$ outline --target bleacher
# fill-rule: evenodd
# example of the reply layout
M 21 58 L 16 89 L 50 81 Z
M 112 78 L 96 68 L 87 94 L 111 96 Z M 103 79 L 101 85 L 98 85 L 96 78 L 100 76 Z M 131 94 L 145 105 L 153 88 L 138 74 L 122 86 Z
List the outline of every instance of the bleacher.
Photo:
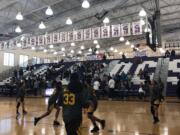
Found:
M 120 90 L 116 89 L 115 91 L 115 95 L 119 97 L 137 96 L 140 83 L 145 81 L 144 80 L 146 79 L 140 77 L 138 74 L 141 69 L 143 70 L 147 70 L 149 75 L 151 79 L 153 79 L 159 57 L 144 57 L 140 59 L 134 58 L 126 59 L 125 61 L 121 59 L 108 60 L 96 61 L 90 61 L 88 62 L 99 63 L 105 63 L 108 65 L 104 71 L 103 70 L 103 74 L 107 74 L 107 70 L 111 76 L 115 75 L 120 74 L 123 72 L 126 74 L 130 73 L 132 77 L 131 82 L 131 88 L 128 90 Z M 177 58 L 175 58 L 169 62 L 169 68 L 167 82 L 167 86 L 166 95 L 169 96 L 176 96 L 176 87 L 178 79 L 178 77 L 180 73 L 180 60 L 178 56 Z M 48 68 L 50 68 L 54 67 L 57 73 L 54 77 L 55 78 L 59 76 L 62 78 L 64 72 L 78 62 L 72 61 L 74 62 L 66 62 L 59 64 L 56 63 L 44 64 L 35 65 L 36 69 L 32 73 L 42 75 L 46 73 Z M 8 85 L 7 85 L 10 81 L 11 77 L 9 77 L 0 82 L 0 93 L 7 93 L 4 91 L 8 91 Z M 24 71 L 24 75 L 27 77 L 30 71 Z M 105 95 L 102 91 L 102 95 L 104 96 Z

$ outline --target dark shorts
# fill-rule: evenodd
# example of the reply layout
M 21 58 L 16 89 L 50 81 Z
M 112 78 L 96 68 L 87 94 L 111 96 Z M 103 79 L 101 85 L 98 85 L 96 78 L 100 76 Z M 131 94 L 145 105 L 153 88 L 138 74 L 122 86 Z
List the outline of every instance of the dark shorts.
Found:
M 17 102 L 24 102 L 24 96 L 18 96 L 16 99 Z
M 80 119 L 78 120 L 72 120 L 69 122 L 65 122 L 65 126 L 67 134 L 68 135 L 82 135 L 81 132 L 81 126 L 82 120 Z
M 88 109 L 88 113 L 89 113 L 93 114 L 96 110 L 98 105 L 97 101 L 93 101 L 95 102 L 91 101 L 90 104 L 89 108 Z

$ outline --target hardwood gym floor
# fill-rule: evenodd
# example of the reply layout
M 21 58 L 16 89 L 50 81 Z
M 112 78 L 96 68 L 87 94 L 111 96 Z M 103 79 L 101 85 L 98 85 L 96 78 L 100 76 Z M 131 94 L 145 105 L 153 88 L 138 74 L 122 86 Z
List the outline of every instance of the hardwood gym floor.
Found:
M 180 135 L 180 103 L 163 103 L 160 108 L 160 123 L 156 125 L 153 125 L 148 102 L 136 102 L 114 101 L 99 101 L 99 107 L 96 113 L 98 117 L 106 119 L 107 124 L 105 130 L 101 131 L 94 135 Z M 61 127 L 53 127 L 52 123 L 54 119 L 54 112 L 49 116 L 45 118 L 38 123 L 36 127 L 33 126 L 33 117 L 41 114 L 45 112 L 47 99 L 41 98 L 26 98 L 26 106 L 28 113 L 25 117 L 20 117 L 18 121 L 15 118 L 15 109 L 16 103 L 14 98 L 4 98 L 0 97 L 0 135 L 66 135 L 64 128 L 64 124 L 62 123 L 61 113 L 59 119 L 61 123 Z M 91 135 L 90 130 L 92 126 L 89 120 L 84 116 L 82 127 L 82 135 Z

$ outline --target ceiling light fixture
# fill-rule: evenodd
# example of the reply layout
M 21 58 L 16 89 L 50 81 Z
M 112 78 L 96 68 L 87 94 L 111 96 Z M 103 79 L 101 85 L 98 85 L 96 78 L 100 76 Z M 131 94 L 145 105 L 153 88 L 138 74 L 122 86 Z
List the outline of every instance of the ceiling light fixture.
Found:
M 75 43 L 73 42 L 72 41 L 71 46 L 75 46 Z
M 16 16 L 16 20 L 22 21 L 24 19 L 22 14 L 20 13 L 22 12 L 18 12 L 18 14 Z
M 96 40 L 93 41 L 94 44 L 98 44 L 98 41 Z
M 132 48 L 136 47 L 132 44 L 131 47 Z
M 45 13 L 47 14 L 45 15 L 52 16 L 53 15 L 53 11 L 49 5 L 48 8 L 47 8 Z
M 72 55 L 74 52 L 74 50 L 71 50 Z
M 72 25 L 72 20 L 68 17 L 67 21 L 66 19 L 66 24 L 68 25 Z
M 31 50 L 35 50 L 35 47 L 31 47 Z
M 17 26 L 15 30 L 16 33 L 21 33 L 22 31 L 23 30 L 19 27 L 21 26 Z
M 145 22 L 141 17 L 140 22 L 140 23 L 142 26 L 145 25 Z
M 96 54 L 99 54 L 99 51 L 97 49 Z
M 99 49 L 100 47 L 99 43 L 98 45 L 97 43 L 96 48 Z
M 52 45 L 50 45 L 49 48 L 52 49 L 55 47 Z
M 112 47 L 109 49 L 112 51 L 115 49 Z
M 139 13 L 140 18 L 141 17 L 145 17 L 147 15 L 146 11 L 142 8 Z
M 90 49 L 87 51 L 92 52 L 92 48 L 88 48 Z
M 113 51 L 116 53 L 119 51 L 116 49 Z
M 90 7 L 90 4 L 88 0 L 84 0 L 82 3 L 82 7 L 86 9 Z
M 126 45 L 130 45 L 130 43 L 128 39 L 125 44 Z
M 47 51 L 47 49 L 44 49 L 43 52 L 46 53 Z
M 41 22 L 39 25 L 39 29 L 45 29 L 46 27 L 44 23 L 45 22 Z
M 57 52 L 56 51 L 52 54 L 57 55 Z
M 81 46 L 81 50 L 84 50 L 86 48 L 83 46 Z
M 79 49 L 78 54 L 82 54 L 82 51 L 80 50 Z
M 62 49 L 61 47 L 61 51 L 65 51 L 65 50 L 64 46 Z
M 124 37 L 120 37 L 119 41 L 123 42 L 124 40 L 125 42 L 125 38 Z
M 108 24 L 110 21 L 108 17 L 105 17 L 103 21 L 104 24 Z

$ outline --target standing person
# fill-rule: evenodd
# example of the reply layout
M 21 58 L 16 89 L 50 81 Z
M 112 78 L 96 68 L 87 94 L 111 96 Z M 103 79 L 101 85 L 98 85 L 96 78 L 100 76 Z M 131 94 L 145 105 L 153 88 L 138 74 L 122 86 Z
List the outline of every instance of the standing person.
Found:
M 83 86 L 79 79 L 79 75 L 77 73 L 73 73 L 70 78 L 70 82 L 69 83 L 65 89 L 63 95 L 63 110 L 63 119 L 64 121 L 67 134 L 68 135 L 80 135 L 81 133 L 80 127 L 82 122 L 82 108 L 83 108 L 87 107 L 88 103 L 88 95 L 87 91 L 84 91 Z
M 179 78 L 177 85 L 177 95 L 180 100 L 180 75 Z
M 60 124 L 57 119 L 58 119 L 59 114 L 60 110 L 60 107 L 59 106 L 61 105 L 62 95 L 62 86 L 61 82 L 57 82 L 56 85 L 56 87 L 53 93 L 50 97 L 48 101 L 48 107 L 46 112 L 40 116 L 39 117 L 35 117 L 34 120 L 34 125 L 35 127 L 37 123 L 43 118 L 49 115 L 49 113 L 50 115 L 52 111 L 55 107 L 56 110 L 55 119 L 53 123 L 53 125 L 57 126 L 60 125 Z
M 19 78 L 22 79 L 23 75 L 23 69 L 21 67 L 19 70 Z
M 151 112 L 153 116 L 154 122 L 154 124 L 158 123 L 159 121 L 158 109 L 160 104 L 161 97 L 160 90 L 156 81 L 154 80 L 152 80 L 150 86 L 150 94 L 151 108 Z
M 22 113 L 23 115 L 27 114 L 27 111 L 25 109 L 24 96 L 25 98 L 25 86 L 26 88 L 25 80 L 21 80 L 21 81 L 19 85 L 19 89 L 18 87 L 16 102 L 17 102 L 16 109 L 16 119 L 18 119 L 19 115 L 20 115 L 19 110 L 20 105 L 22 104 Z
M 109 99 L 112 100 L 113 95 L 115 86 L 115 82 L 113 78 L 111 76 L 110 79 L 108 83 L 109 89 Z
M 164 101 L 163 90 L 164 92 L 164 85 L 161 79 L 162 78 L 159 78 L 159 82 L 158 83 L 160 91 L 160 97 L 161 101 Z
M 98 100 L 96 96 L 95 92 L 90 86 L 90 81 L 91 83 L 90 79 L 87 79 L 85 82 L 85 86 L 88 91 L 89 95 L 88 98 L 89 96 L 89 101 L 88 99 L 89 104 L 88 113 L 88 117 L 91 121 L 94 127 L 91 131 L 91 133 L 97 132 L 99 131 L 99 127 L 97 126 L 96 122 L 100 123 L 103 130 L 105 127 L 105 120 L 102 120 L 95 116 L 94 114 L 98 106 Z

